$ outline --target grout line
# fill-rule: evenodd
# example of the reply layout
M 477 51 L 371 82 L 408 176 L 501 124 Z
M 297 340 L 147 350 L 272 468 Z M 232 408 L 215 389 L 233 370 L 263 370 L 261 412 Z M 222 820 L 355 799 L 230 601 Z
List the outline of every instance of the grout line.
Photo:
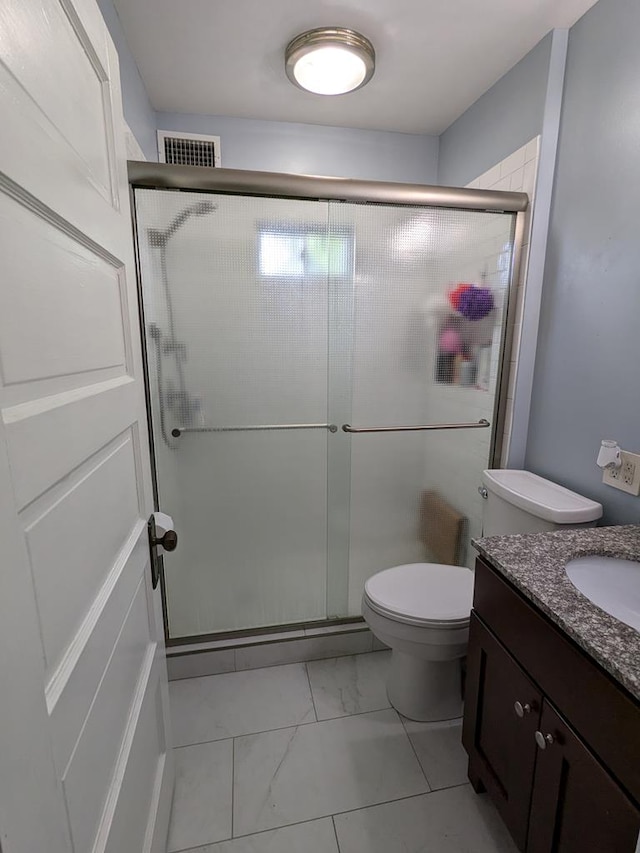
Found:
M 432 789 L 431 793 L 436 793 L 440 791 L 444 791 L 454 789 L 459 787 L 463 787 L 470 784 L 468 777 L 464 782 L 457 783 L 439 788 Z M 483 796 L 478 794 L 475 796 Z
M 359 811 L 363 811 L 385 805 L 401 802 L 407 800 L 412 800 L 421 797 L 430 796 L 439 791 L 428 791 L 406 796 L 394 798 L 381 802 L 374 803 L 335 813 L 331 818 L 344 814 L 348 814 Z M 439 790 L 448 790 L 470 784 L 467 779 L 467 782 L 444 789 Z
M 331 819 L 334 831 L 335 841 L 336 839 L 336 845 L 338 853 L 341 853 L 340 849 L 340 845 L 338 837 L 337 829 L 334 816 L 332 814 Z
M 241 672 L 252 671 L 256 669 L 268 669 L 281 666 L 325 660 L 330 660 L 336 658 L 353 656 L 361 654 L 369 654 L 373 650 L 369 647 L 368 649 L 356 651 L 351 650 L 337 653 L 334 651 L 330 654 L 310 658 L 294 659 L 290 661 L 267 664 L 260 666 L 245 667 L 236 671 Z M 238 649 L 235 651 L 242 651 L 242 649 Z M 354 632 L 357 633 L 364 633 L 362 632 Z M 316 638 L 308 638 L 311 639 L 318 639 Z M 225 674 L 223 673 L 215 673 L 218 674 Z
M 310 678 L 307 662 L 305 662 L 304 665 L 308 683 L 314 713 L 317 723 L 319 720 L 317 710 L 313 693 L 313 690 Z
M 323 814 L 316 817 L 300 821 L 295 821 L 277 826 L 259 830 L 243 835 L 238 835 L 228 839 L 223 839 L 217 842 L 208 842 L 195 848 L 181 848 L 171 853 L 197 853 L 217 844 L 221 844 L 240 839 L 246 839 L 295 826 L 299 826 L 328 819 L 332 821 L 339 853 L 340 849 L 335 822 L 335 816 L 373 809 L 379 806 L 388 805 L 427 796 L 442 790 L 448 790 L 469 785 L 468 780 L 463 783 L 434 791 L 420 793 L 360 806 L 330 815 Z
M 271 827 L 242 835 L 235 836 L 233 840 L 244 838 L 248 838 L 269 832 L 284 829 L 291 826 L 297 826 L 325 819 L 332 819 L 335 828 L 335 822 L 334 818 L 337 816 L 375 808 L 379 806 L 388 805 L 418 798 L 431 796 L 439 791 L 428 791 L 406 796 L 395 797 L 385 801 L 372 803 L 360 806 L 331 814 L 321 814 L 313 818 L 302 820 L 280 825 L 275 827 Z M 449 790 L 453 788 L 463 787 L 470 784 L 467 779 L 466 782 L 443 789 L 438 790 Z M 189 853 L 190 847 L 185 851 L 175 851 L 175 853 Z
M 390 705 L 384 708 L 376 709 L 349 714 L 297 723 L 292 723 L 282 726 L 277 726 L 271 729 L 246 732 L 215 739 L 202 741 L 174 746 L 173 749 L 181 749 L 189 747 L 211 743 L 218 743 L 243 737 L 248 737 L 293 728 L 297 728 L 339 720 L 347 720 L 354 717 L 364 716 L 369 714 L 380 713 L 384 711 L 396 710 Z
M 362 806 L 347 810 L 343 812 L 338 812 L 334 815 L 328 814 L 321 814 L 314 818 L 301 821 L 295 821 L 291 823 L 281 825 L 276 827 L 272 827 L 243 835 L 236 836 L 235 838 L 246 838 L 272 831 L 282 829 L 291 826 L 296 826 L 318 820 L 329 819 L 333 820 L 334 816 L 346 814 L 393 803 L 416 798 L 420 796 L 429 796 L 431 792 L 421 792 L 423 793 L 407 796 L 409 797 L 400 797 L 385 801 Z M 183 851 L 176 851 L 176 853 L 183 853 Z
M 226 839 L 215 842 L 207 842 L 203 845 L 198 845 L 197 847 L 181 848 L 170 853 L 201 853 L 201 851 L 208 851 L 210 847 L 222 844 L 227 844 L 238 839 L 245 839 L 289 828 L 295 826 L 300 826 L 321 821 L 330 820 L 334 826 L 334 834 L 336 831 L 332 815 L 321 815 L 318 817 L 307 819 L 266 829 L 258 830 L 255 832 Z M 377 805 L 383 805 L 386 803 L 374 804 Z M 362 808 L 369 808 L 369 806 L 365 806 Z M 413 798 L 409 797 L 405 799 Z
M 237 662 L 237 653 L 245 650 L 247 646 L 241 646 L 236 648 L 220 650 L 216 649 L 199 652 L 184 653 L 171 655 L 166 655 L 167 660 L 177 661 L 184 657 L 195 657 L 220 651 L 234 651 L 234 669 L 199 675 L 192 675 L 176 678 L 169 678 L 170 682 L 187 680 L 191 678 L 202 678 L 228 674 L 232 672 L 246 672 L 261 669 L 271 669 L 275 667 L 325 660 L 371 653 L 381 651 L 389 651 L 389 649 L 373 649 L 373 636 L 372 638 L 371 647 L 363 650 L 353 650 L 342 652 L 333 651 L 325 656 L 323 654 L 309 658 L 300 658 L 257 666 L 249 666 L 238 669 Z M 262 643 L 250 648 L 257 648 L 268 647 L 269 643 Z M 350 632 L 354 634 L 364 633 L 363 631 Z M 311 641 L 319 637 L 310 637 Z M 302 640 L 307 638 L 296 638 Z M 322 634 L 320 638 L 325 638 Z
M 430 792 L 434 791 L 428 778 L 424 767 L 419 757 L 410 735 L 405 725 L 404 717 L 399 713 L 398 714 L 402 727 L 408 739 L 415 757 L 417 761 L 422 773 L 424 777 Z
M 234 838 L 234 824 L 235 802 L 235 738 L 232 738 L 232 765 L 231 788 L 231 838 Z
M 280 667 L 286 667 L 324 661 L 339 660 L 345 657 L 356 657 L 360 655 L 378 654 L 385 652 L 390 652 L 391 648 L 384 648 L 380 649 L 370 649 L 365 651 L 361 651 L 336 654 L 335 653 L 328 657 L 315 657 L 307 659 L 290 661 L 271 664 L 263 666 L 229 670 L 199 675 L 191 675 L 184 677 L 169 679 L 170 683 L 189 681 L 191 679 L 211 678 L 239 673 L 255 672 L 260 670 L 273 669 Z M 179 659 L 180 655 L 173 659 Z M 235 665 L 235 654 L 234 656 L 234 667 Z

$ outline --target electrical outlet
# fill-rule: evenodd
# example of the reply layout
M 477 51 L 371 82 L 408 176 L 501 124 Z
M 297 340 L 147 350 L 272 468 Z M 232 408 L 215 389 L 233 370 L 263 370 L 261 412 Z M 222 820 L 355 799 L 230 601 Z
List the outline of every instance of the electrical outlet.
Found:
M 621 467 L 614 469 L 607 468 L 603 470 L 603 483 L 635 496 L 640 496 L 640 455 L 621 450 Z

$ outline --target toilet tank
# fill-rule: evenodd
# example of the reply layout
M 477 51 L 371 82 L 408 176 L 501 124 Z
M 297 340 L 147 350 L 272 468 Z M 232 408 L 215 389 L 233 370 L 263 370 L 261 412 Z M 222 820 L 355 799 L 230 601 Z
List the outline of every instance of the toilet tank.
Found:
M 521 470 L 501 469 L 484 471 L 482 477 L 486 499 L 483 503 L 483 536 L 544 532 L 553 530 L 595 526 L 604 511 L 600 504 L 530 472 Z

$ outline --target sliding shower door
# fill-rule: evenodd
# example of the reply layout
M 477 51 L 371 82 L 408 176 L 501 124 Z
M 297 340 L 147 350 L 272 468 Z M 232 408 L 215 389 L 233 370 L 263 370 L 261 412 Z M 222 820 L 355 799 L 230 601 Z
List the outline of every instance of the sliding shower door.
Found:
M 159 505 L 173 516 L 180 540 L 177 551 L 164 557 L 166 602 L 170 637 L 178 637 L 324 619 L 327 614 L 327 519 L 329 320 L 329 280 L 348 274 L 347 244 L 338 237 L 333 270 L 329 269 L 328 204 L 318 202 L 149 190 L 135 190 Z
M 492 437 L 514 246 L 515 215 L 446 209 L 336 203 L 330 203 L 330 228 L 352 234 L 354 259 L 349 358 L 350 412 L 345 437 L 350 447 L 350 464 L 342 468 L 341 490 L 348 490 L 349 531 L 347 556 L 348 614 L 359 616 L 364 583 L 373 573 L 397 564 L 424 561 L 473 565 L 474 555 L 469 539 L 481 535 L 482 498 L 478 492 L 482 471 L 491 465 Z M 454 427 L 417 430 L 415 426 Z
M 259 629 L 359 615 L 364 582 L 375 572 L 402 563 L 420 561 L 473 565 L 472 537 L 481 535 L 482 499 L 478 492 L 482 470 L 491 465 L 514 250 L 515 214 L 459 209 L 136 189 L 135 198 L 158 504 L 174 518 L 180 541 L 178 550 L 164 557 L 166 610 L 170 638 Z

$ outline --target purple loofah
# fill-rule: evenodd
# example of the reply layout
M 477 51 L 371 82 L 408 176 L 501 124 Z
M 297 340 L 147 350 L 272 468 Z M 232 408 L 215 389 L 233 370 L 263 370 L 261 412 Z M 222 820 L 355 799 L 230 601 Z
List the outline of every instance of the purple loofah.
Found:
M 490 290 L 485 287 L 477 287 L 473 286 L 460 293 L 457 309 L 459 313 L 467 319 L 473 321 L 481 320 L 491 313 L 494 307 L 494 299 Z

